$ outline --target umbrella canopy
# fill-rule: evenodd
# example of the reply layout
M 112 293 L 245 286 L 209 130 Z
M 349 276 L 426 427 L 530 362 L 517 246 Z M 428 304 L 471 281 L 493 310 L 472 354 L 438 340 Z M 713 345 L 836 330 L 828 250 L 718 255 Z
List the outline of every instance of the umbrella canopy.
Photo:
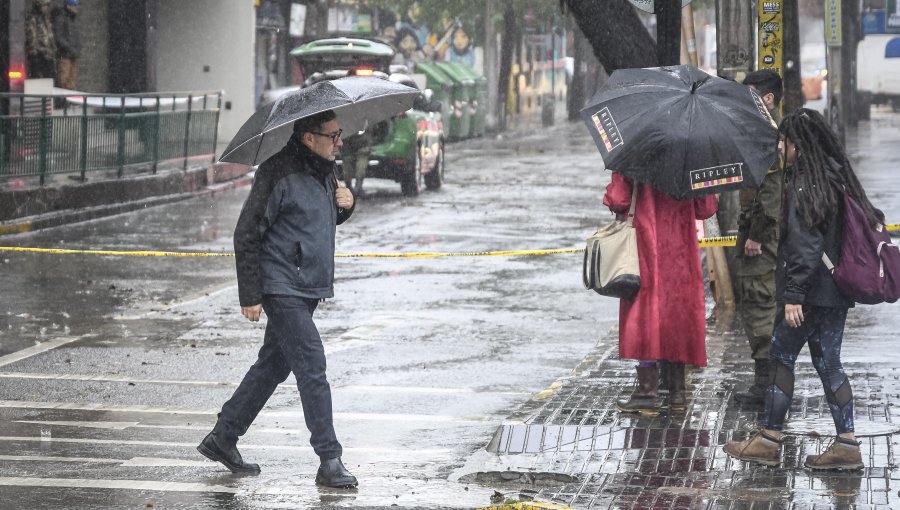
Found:
M 293 123 L 297 120 L 328 110 L 333 110 L 342 129 L 349 134 L 364 130 L 368 126 L 411 108 L 413 101 L 420 91 L 406 86 L 378 78 L 364 77 L 347 77 L 329 81 L 323 81 L 311 86 L 284 95 L 259 110 L 246 121 L 225 150 L 220 160 L 254 166 L 261 163 L 282 149 L 292 135 Z
M 709 75 L 691 66 L 682 66 L 616 70 L 581 113 L 607 167 L 679 199 L 686 199 L 748 186 L 757 187 L 777 158 L 777 127 L 761 98 L 747 86 Z

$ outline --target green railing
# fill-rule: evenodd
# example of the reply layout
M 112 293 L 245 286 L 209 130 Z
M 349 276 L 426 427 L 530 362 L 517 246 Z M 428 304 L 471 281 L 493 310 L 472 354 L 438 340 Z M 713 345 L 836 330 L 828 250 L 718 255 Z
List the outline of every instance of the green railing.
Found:
M 155 173 L 160 163 L 180 160 L 186 170 L 190 158 L 209 156 L 214 162 L 217 139 L 217 128 L 222 99 L 222 92 L 199 92 L 111 95 L 48 96 L 0 93 L 0 178 L 39 176 L 42 185 L 48 175 L 77 173 L 83 181 L 87 173 L 100 170 L 115 170 L 120 178 L 127 167 L 145 168 Z

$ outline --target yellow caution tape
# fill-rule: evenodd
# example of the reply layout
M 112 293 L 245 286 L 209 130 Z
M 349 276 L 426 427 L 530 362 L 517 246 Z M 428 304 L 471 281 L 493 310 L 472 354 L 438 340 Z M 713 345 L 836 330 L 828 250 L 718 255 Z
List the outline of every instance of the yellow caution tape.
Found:
M 495 256 L 509 257 L 518 256 L 538 256 L 558 254 L 579 253 L 584 252 L 583 248 L 574 248 L 570 249 L 549 249 L 527 250 L 490 251 L 472 252 L 441 252 L 375 253 L 343 254 L 336 254 L 335 257 L 342 258 L 430 258 L 453 257 L 472 257 Z
M 408 252 L 378 253 L 358 253 L 336 254 L 335 258 L 434 258 L 457 257 L 504 257 L 527 256 L 544 256 L 549 255 L 583 253 L 583 248 L 561 249 L 512 250 L 494 251 L 458 252 Z M 27 247 L 6 247 L 0 246 L 0 252 L 23 252 L 57 254 L 73 254 L 115 256 L 146 257 L 234 257 L 234 252 L 193 252 L 147 251 L 73 249 Z M 736 236 L 702 238 L 699 244 L 701 248 L 736 246 Z M 887 231 L 900 231 L 900 224 L 891 224 L 886 226 Z
M 736 236 L 727 236 L 725 237 L 720 237 L 704 238 L 700 240 L 700 248 L 722 247 L 726 247 L 735 246 L 736 242 Z

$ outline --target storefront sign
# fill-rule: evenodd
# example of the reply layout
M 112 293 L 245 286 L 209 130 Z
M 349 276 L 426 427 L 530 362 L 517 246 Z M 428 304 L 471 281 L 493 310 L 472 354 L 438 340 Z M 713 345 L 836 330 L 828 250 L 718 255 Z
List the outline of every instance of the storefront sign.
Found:
M 885 32 L 890 33 L 900 33 L 900 2 L 897 0 L 887 0 L 886 7 Z

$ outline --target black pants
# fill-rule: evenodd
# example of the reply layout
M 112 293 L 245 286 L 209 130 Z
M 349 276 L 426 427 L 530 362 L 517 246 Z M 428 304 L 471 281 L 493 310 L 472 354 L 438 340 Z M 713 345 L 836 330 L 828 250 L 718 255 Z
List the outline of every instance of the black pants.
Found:
M 257 361 L 250 369 L 231 398 L 223 406 L 216 429 L 227 437 L 236 439 L 244 434 L 276 388 L 292 371 L 296 377 L 306 424 L 311 434 L 310 443 L 317 455 L 324 460 L 342 456 L 342 448 L 336 437 L 333 425 L 330 386 L 326 378 L 326 360 L 322 342 L 312 317 L 318 304 L 318 300 L 289 296 L 267 295 L 263 299 L 263 307 L 268 319 L 263 346 L 259 352 Z
M 770 354 L 773 365 L 774 379 L 768 387 L 766 395 L 764 427 L 771 430 L 782 430 L 785 418 L 790 408 L 794 387 L 794 367 L 796 359 L 804 345 L 808 342 L 813 364 L 820 377 L 837 433 L 854 432 L 852 388 L 842 366 L 840 358 L 842 338 L 848 309 L 803 306 L 804 322 L 797 328 L 790 327 L 784 319 L 784 313 L 782 309 L 776 322 Z

